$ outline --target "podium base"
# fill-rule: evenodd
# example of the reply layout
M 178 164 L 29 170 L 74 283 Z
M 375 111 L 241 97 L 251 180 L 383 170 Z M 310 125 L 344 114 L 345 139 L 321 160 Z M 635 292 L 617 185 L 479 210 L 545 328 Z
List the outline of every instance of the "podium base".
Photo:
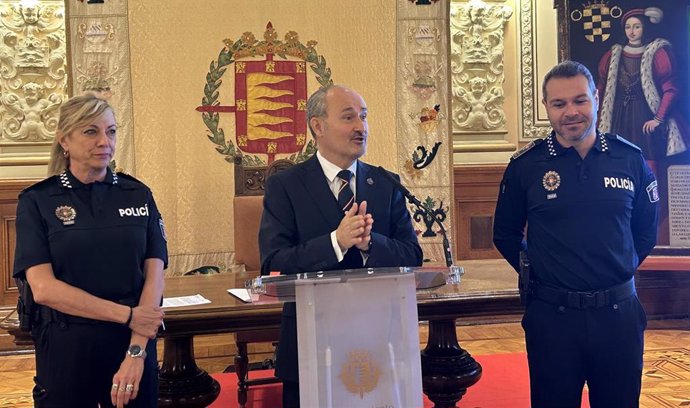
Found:
M 482 376 L 482 366 L 474 360 L 469 353 L 459 346 L 456 333 L 455 319 L 429 320 L 429 338 L 425 349 L 421 352 L 422 380 L 423 391 L 434 404 L 434 408 L 454 408 L 470 386 L 474 385 Z
M 164 338 L 164 358 L 159 374 L 159 388 L 158 407 L 168 408 L 203 408 L 215 401 L 220 392 L 220 384 L 205 371 L 199 368 L 194 361 L 193 348 L 193 338 L 185 336 L 170 336 Z

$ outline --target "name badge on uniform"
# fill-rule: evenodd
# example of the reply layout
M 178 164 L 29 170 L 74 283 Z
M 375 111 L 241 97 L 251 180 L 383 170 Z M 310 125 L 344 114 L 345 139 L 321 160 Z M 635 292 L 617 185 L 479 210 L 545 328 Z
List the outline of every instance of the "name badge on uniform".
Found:
M 62 221 L 64 225 L 74 225 L 77 214 L 76 210 L 70 206 L 60 206 L 56 208 L 55 213 L 56 217 Z

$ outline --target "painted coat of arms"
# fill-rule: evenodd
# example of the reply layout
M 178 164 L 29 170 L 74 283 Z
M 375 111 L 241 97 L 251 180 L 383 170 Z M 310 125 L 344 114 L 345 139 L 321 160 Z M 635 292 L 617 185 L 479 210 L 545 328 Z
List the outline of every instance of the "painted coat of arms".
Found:
M 264 41 L 258 41 L 252 33 L 246 31 L 238 41 L 226 40 L 217 60 L 211 62 L 204 89 L 202 104 L 196 109 L 202 113 L 202 118 L 209 131 L 208 138 L 216 145 L 216 150 L 231 163 L 239 156 L 244 165 L 262 165 L 272 163 L 279 154 L 294 162 L 304 161 L 315 152 L 315 144 L 308 135 L 306 119 L 306 103 L 308 96 L 307 67 L 314 73 L 320 86 L 332 84 L 331 74 L 324 57 L 317 54 L 315 41 L 310 41 L 305 45 L 299 42 L 298 34 L 292 30 L 287 33 L 283 41 L 279 40 L 276 32 L 269 21 L 263 36 Z M 221 114 L 234 114 L 235 130 L 234 141 L 226 137 L 220 122 Z M 223 83 L 222 79 L 231 64 L 234 65 L 234 85 L 221 87 Z M 230 90 L 234 91 L 234 98 L 226 96 Z

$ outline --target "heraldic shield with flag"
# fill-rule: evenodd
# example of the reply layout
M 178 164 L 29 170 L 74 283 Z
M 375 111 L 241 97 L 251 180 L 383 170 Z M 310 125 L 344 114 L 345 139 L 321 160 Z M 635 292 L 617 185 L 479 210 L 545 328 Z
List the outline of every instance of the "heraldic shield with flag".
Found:
M 250 32 L 244 32 L 238 40 L 225 39 L 217 60 L 211 61 L 206 79 L 202 104 L 195 109 L 202 113 L 202 119 L 209 132 L 207 136 L 216 146 L 216 151 L 224 156 L 226 161 L 234 164 L 239 157 L 245 165 L 270 165 L 279 155 L 290 156 L 282 158 L 298 163 L 311 157 L 315 150 L 315 143 L 307 137 L 306 109 L 308 94 L 307 68 L 316 76 L 316 80 L 320 86 L 332 85 L 331 72 L 326 63 L 326 59 L 316 51 L 316 41 L 311 40 L 304 44 L 300 43 L 298 32 L 290 31 L 280 40 L 270 21 L 263 35 L 263 40 L 259 40 Z M 235 132 L 234 139 L 227 138 L 221 119 L 224 114 L 234 115 Z M 234 99 L 234 104 L 222 103 L 230 98 Z M 234 72 L 234 78 L 222 77 Z
M 307 87 L 306 66 L 305 61 L 274 61 L 269 53 L 266 60 L 258 61 L 238 61 L 235 65 L 235 88 L 236 140 L 238 147 L 243 151 L 248 153 L 267 154 L 269 163 L 273 161 L 276 154 L 294 153 L 300 151 L 306 143 L 306 114 Z

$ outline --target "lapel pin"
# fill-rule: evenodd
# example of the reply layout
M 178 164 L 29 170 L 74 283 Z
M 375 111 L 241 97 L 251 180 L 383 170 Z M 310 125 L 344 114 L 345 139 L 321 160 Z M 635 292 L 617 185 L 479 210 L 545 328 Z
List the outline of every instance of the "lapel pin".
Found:
M 374 180 L 370 177 L 368 179 L 367 177 L 367 181 L 366 179 L 368 185 L 372 185 L 374 184 Z

